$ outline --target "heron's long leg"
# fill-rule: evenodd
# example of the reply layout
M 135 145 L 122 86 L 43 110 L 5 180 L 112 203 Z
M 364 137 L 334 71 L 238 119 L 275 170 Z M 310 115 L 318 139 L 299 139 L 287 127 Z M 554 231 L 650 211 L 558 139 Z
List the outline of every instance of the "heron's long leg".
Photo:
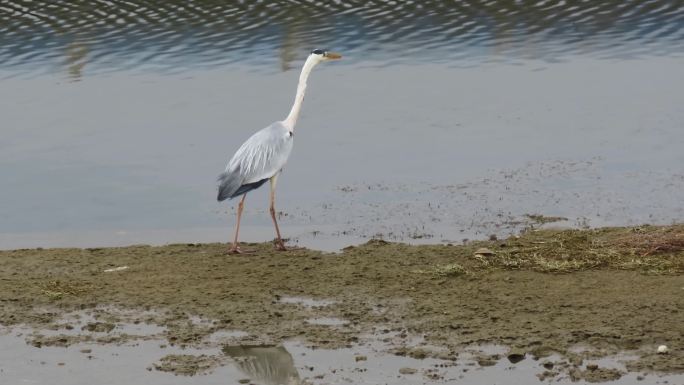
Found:
M 277 236 L 276 243 L 276 249 L 282 251 L 287 250 L 282 239 L 276 219 L 276 213 L 274 205 L 275 205 L 275 189 L 277 181 L 278 174 L 277 174 L 270 178 L 270 212 L 275 228 Z
M 233 243 L 230 249 L 229 248 L 229 252 L 234 253 L 240 253 L 241 251 L 238 245 L 238 237 L 241 217 L 244 206 L 244 202 L 247 194 L 245 193 L 242 197 L 238 205 L 237 216 L 237 221 L 234 239 Z

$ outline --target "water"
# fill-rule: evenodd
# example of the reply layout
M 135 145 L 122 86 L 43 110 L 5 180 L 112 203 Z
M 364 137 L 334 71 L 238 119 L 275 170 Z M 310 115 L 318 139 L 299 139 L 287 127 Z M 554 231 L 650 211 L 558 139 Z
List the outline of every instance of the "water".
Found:
M 15 70 L 52 70 L 56 67 L 66 66 L 71 77 L 90 71 L 117 71 L 143 68 L 175 72 L 245 63 L 275 70 L 277 62 L 283 70 L 295 67 L 303 51 L 315 46 L 331 46 L 349 53 L 350 65 L 371 61 L 383 67 L 397 62 L 419 64 L 439 62 L 455 66 L 477 65 L 484 61 L 522 62 L 528 59 L 560 61 L 579 55 L 602 58 L 629 58 L 682 53 L 684 10 L 678 1 L 643 1 L 639 0 L 585 1 L 518 0 L 498 1 L 336 1 L 332 2 L 248 1 L 230 2 L 169 1 L 162 3 L 140 0 L 129 1 L 77 0 L 68 2 L 36 1 L 5 1 L 1 7 L 0 63 Z
M 373 237 L 412 242 L 453 242 L 515 232 L 531 223 L 526 213 L 566 217 L 556 225 L 573 227 L 681 222 L 684 218 L 681 202 L 684 185 L 684 108 L 684 6 L 678 1 L 332 2 L 265 2 L 207 3 L 170 1 L 162 3 L 140 1 L 4 2 L 0 5 L 0 113 L 2 120 L 0 146 L 0 247 L 97 246 L 148 243 L 226 241 L 231 238 L 235 202 L 215 203 L 215 179 L 239 144 L 256 130 L 288 115 L 301 63 L 313 47 L 331 48 L 346 55 L 342 61 L 321 65 L 312 73 L 292 156 L 278 184 L 277 203 L 284 235 L 300 245 L 334 250 Z M 247 196 L 242 239 L 262 242 L 274 236 L 267 210 L 267 187 Z
M 391 345 L 376 338 L 364 343 L 341 349 L 311 349 L 293 340 L 280 345 L 222 345 L 212 342 L 201 348 L 191 347 L 182 348 L 171 346 L 159 335 L 150 330 L 147 338 L 114 344 L 100 344 L 93 342 L 80 342 L 67 347 L 49 346 L 38 348 L 26 343 L 30 337 L 22 328 L 0 329 L 0 344 L 5 348 L 0 351 L 0 378 L 5 383 L 50 384 L 88 384 L 94 382 L 114 385 L 139 382 L 154 384 L 205 384 L 250 383 L 278 385 L 358 383 L 380 384 L 457 383 L 489 384 L 494 383 L 527 384 L 539 382 L 538 376 L 545 372 L 544 363 L 554 362 L 556 370 L 569 362 L 556 354 L 537 361 L 528 356 L 514 364 L 505 358 L 496 359 L 481 366 L 481 355 L 504 357 L 510 348 L 503 346 L 470 346 L 453 359 L 419 359 L 391 354 L 388 350 Z M 191 377 L 158 370 L 161 361 L 173 355 L 193 356 L 208 364 L 208 368 Z M 619 385 L 681 383 L 682 374 L 625 373 L 617 380 L 610 383 Z M 578 370 L 587 370 L 587 365 L 596 364 L 601 368 L 612 368 L 625 372 L 625 363 L 636 358 L 622 355 L 590 361 L 580 366 Z M 584 384 L 589 382 L 572 380 L 569 375 L 561 370 L 559 375 L 544 378 L 543 383 Z M 119 325 L 119 332 L 124 333 L 133 326 Z

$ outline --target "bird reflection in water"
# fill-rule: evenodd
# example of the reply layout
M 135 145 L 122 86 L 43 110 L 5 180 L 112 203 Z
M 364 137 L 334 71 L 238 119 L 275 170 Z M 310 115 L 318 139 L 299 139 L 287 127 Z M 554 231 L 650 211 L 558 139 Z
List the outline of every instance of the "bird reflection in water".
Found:
M 283 346 L 263 345 L 257 345 L 253 346 L 226 346 L 222 349 L 225 354 L 233 359 L 240 370 L 248 376 L 254 381 L 268 385 L 301 385 L 302 383 L 295 367 L 293 359 L 289 352 Z

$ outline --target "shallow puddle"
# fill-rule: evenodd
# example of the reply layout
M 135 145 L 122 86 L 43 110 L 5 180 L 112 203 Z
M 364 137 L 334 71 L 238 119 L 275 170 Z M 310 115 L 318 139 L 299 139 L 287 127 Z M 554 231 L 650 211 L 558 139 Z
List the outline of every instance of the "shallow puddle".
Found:
M 537 361 L 527 356 L 514 364 L 505 358 L 508 348 L 494 345 L 470 348 L 448 360 L 427 358 L 420 359 L 388 353 L 390 346 L 378 341 L 342 349 L 311 349 L 299 342 L 290 341 L 280 345 L 221 345 L 199 349 L 168 346 L 164 340 L 157 339 L 113 345 L 81 343 L 65 347 L 50 347 L 36 348 L 26 343 L 25 336 L 15 330 L 4 330 L 0 336 L 0 382 L 8 384 L 43 384 L 66 385 L 98 383 L 115 385 L 133 383 L 162 384 L 222 384 L 245 383 L 275 385 L 358 383 L 407 384 L 467 383 L 476 384 L 527 384 L 542 381 L 563 384 L 585 384 L 585 380 L 575 381 L 565 371 L 555 375 L 548 374 L 568 363 L 557 354 Z M 621 356 L 585 362 L 576 369 L 583 372 L 615 369 L 621 374 L 611 385 L 683 383 L 684 375 L 624 374 L 625 368 L 623 361 L 634 357 Z M 483 356 L 499 358 L 489 362 L 483 360 Z M 184 375 L 198 368 L 199 372 L 192 376 Z
M 66 347 L 35 347 L 28 344 L 23 336 L 18 336 L 13 332 L 0 334 L 0 384 L 41 384 L 64 385 L 97 384 L 108 384 L 112 385 L 140 383 L 151 384 L 224 384 L 231 378 L 239 377 L 239 373 L 230 366 L 217 368 L 211 376 L 199 376 L 191 379 L 154 370 L 154 364 L 167 354 L 218 354 L 218 351 L 185 349 L 170 347 L 162 340 L 135 341 L 117 345 L 105 345 L 94 343 L 80 343 Z

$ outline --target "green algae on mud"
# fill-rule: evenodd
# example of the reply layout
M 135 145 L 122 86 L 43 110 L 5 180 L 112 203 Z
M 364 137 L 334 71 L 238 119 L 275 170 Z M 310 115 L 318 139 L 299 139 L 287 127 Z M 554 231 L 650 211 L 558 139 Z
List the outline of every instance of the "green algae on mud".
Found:
M 9 325 L 24 324 L 39 328 L 52 327 L 65 312 L 112 307 L 137 310 L 141 315 L 134 320 L 165 326 L 164 336 L 169 343 L 184 346 L 195 346 L 214 331 L 247 331 L 249 343 L 275 343 L 295 338 L 317 347 L 351 346 L 369 333 L 398 333 L 402 335 L 423 335 L 427 345 L 417 348 L 398 340 L 396 354 L 454 357 L 467 345 L 489 343 L 512 346 L 537 358 L 559 353 L 577 362 L 630 350 L 641 358 L 627 366 L 632 371 L 684 372 L 684 275 L 684 225 L 659 227 L 609 228 L 590 230 L 539 230 L 502 240 L 475 242 L 457 246 L 443 245 L 416 246 L 373 240 L 363 245 L 346 248 L 339 254 L 300 249 L 277 253 L 269 243 L 248 245 L 257 252 L 249 255 L 227 255 L 225 244 L 194 244 L 86 249 L 45 249 L 0 251 L 0 324 Z M 285 296 L 333 300 L 324 306 L 308 306 L 280 301 Z M 343 319 L 349 322 L 336 327 L 312 324 L 306 320 L 324 317 Z M 100 310 L 98 325 L 116 324 L 122 316 Z M 67 345 L 74 339 L 49 337 L 36 343 Z M 659 343 L 672 347 L 669 355 L 655 354 Z M 474 254 L 479 248 L 487 248 L 492 253 Z M 202 323 L 192 322 L 192 316 L 210 321 Z M 580 354 L 572 349 L 579 346 L 585 348 Z

